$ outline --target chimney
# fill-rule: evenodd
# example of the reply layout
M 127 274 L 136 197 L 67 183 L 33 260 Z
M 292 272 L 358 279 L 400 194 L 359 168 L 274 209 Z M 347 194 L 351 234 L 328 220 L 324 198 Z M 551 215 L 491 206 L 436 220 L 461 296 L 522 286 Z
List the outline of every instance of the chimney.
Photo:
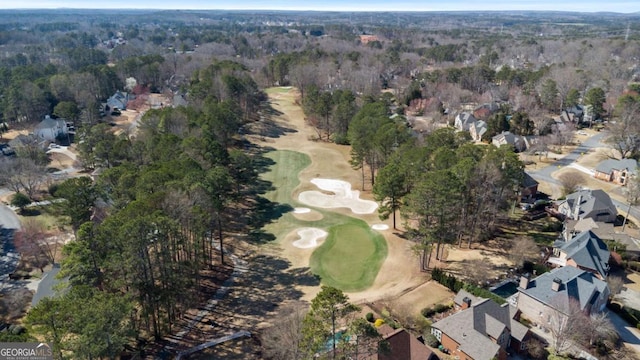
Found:
M 578 197 L 576 202 L 574 206 L 574 212 L 573 219 L 575 220 L 579 220 L 580 208 L 580 206 L 582 201 L 582 197 L 581 193 Z
M 530 274 L 527 273 L 527 274 L 522 275 L 520 279 L 519 287 L 523 289 L 527 289 L 529 285 L 530 279 Z
M 552 290 L 557 292 L 559 291 L 562 284 L 562 280 L 558 278 L 554 278 L 552 284 Z
M 472 302 L 470 298 L 466 297 L 464 297 L 462 301 L 461 308 L 463 310 L 469 308 L 471 306 L 471 302 Z

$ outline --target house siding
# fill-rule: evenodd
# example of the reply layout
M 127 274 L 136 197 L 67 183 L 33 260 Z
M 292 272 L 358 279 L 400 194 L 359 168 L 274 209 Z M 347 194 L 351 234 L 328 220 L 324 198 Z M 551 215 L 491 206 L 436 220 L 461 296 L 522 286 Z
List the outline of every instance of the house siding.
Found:
M 460 344 L 459 344 L 452 339 L 446 334 L 442 333 L 441 337 L 441 341 L 440 341 L 443 347 L 448 350 L 451 355 L 457 355 L 462 352 L 457 349 Z
M 613 180 L 612 179 L 611 174 L 606 173 L 602 172 L 596 170 L 594 176 L 597 179 L 603 180 L 608 182 Z
M 529 320 L 535 325 L 540 323 L 543 318 L 539 315 L 544 313 L 547 308 L 544 304 L 528 295 L 520 292 L 517 299 L 517 306 L 523 316 Z

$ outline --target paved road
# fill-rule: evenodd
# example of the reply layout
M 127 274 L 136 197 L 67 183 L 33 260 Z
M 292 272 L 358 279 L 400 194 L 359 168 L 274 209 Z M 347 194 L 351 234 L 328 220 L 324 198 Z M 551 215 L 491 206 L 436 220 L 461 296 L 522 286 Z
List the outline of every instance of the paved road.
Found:
M 607 146 L 601 142 L 607 134 L 605 132 L 601 132 L 586 139 L 575 149 L 564 157 L 543 168 L 535 170 L 529 171 L 528 172 L 535 180 L 545 182 L 557 187 L 561 186 L 560 182 L 552 177 L 551 174 L 560 168 L 568 166 L 577 167 L 575 163 L 581 155 L 586 154 L 592 151 L 596 148 Z M 629 208 L 628 203 L 619 201 L 612 198 L 612 202 L 617 208 L 620 214 L 626 215 Z M 640 220 L 640 210 L 636 207 L 631 207 L 630 216 L 636 220 Z
M 535 178 L 549 183 L 558 184 L 557 180 L 553 179 L 550 175 L 561 167 L 568 166 L 577 161 L 579 157 L 592 151 L 596 148 L 607 146 L 601 142 L 606 135 L 605 131 L 600 133 L 585 139 L 577 148 L 562 158 L 543 168 L 535 170 L 529 171 L 530 175 Z
M 16 250 L 13 241 L 14 232 L 21 228 L 19 220 L 14 211 L 0 202 L 0 288 L 3 288 L 9 280 L 9 274 L 13 273 L 17 267 L 20 257 L 19 253 Z
M 19 230 L 21 227 L 20 221 L 15 212 L 5 205 L 0 202 L 0 228 Z

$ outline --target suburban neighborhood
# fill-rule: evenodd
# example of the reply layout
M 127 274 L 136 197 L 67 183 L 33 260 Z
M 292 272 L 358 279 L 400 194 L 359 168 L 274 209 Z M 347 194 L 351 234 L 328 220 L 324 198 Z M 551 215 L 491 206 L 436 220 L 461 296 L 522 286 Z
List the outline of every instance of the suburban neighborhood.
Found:
M 640 31 L 638 14 L 609 12 L 596 13 L 524 11 L 374 12 L 250 10 L 90 9 L 0 9 L 0 269 L 0 351 L 22 344 L 47 344 L 47 359 L 274 359 L 411 360 L 640 359 Z

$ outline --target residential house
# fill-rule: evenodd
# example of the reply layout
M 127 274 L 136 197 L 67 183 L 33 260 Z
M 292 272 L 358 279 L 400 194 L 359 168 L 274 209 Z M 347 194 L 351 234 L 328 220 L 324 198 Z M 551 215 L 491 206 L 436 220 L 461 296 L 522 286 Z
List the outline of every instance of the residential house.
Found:
M 614 228 L 614 224 L 595 221 L 593 219 L 587 218 L 588 219 L 575 220 L 569 219 L 565 220 L 562 235 L 566 242 L 577 234 L 588 231 L 592 232 L 602 240 L 612 240 L 625 245 L 626 253 L 631 256 L 640 256 L 640 248 L 638 245 L 637 240 L 625 233 L 617 232 Z M 617 249 L 613 249 L 614 253 Z
M 566 217 L 574 220 L 591 218 L 595 221 L 608 222 L 615 222 L 617 215 L 617 210 L 608 194 L 601 190 L 595 190 L 585 189 L 570 194 L 563 200 L 558 203 L 558 211 Z
M 575 220 L 571 219 L 565 219 L 563 226 L 562 236 L 565 241 L 569 241 L 576 235 L 583 232 L 591 231 L 602 240 L 613 240 L 616 238 L 616 234 L 613 223 L 608 223 L 592 220 L 594 219 L 589 218 Z M 617 235 L 623 235 L 622 233 Z
M 478 119 L 485 120 L 486 120 L 494 113 L 499 110 L 500 110 L 500 106 L 499 104 L 495 102 L 490 102 L 492 103 L 485 103 L 475 108 L 473 112 L 473 116 Z
M 606 244 L 596 235 L 590 231 L 586 231 L 578 234 L 568 241 L 557 241 L 554 245 L 554 257 L 549 257 L 548 262 L 554 265 L 561 266 L 572 266 L 592 273 L 601 280 L 605 280 L 609 272 L 609 263 L 610 253 Z
M 471 124 L 469 128 L 469 132 L 473 140 L 477 142 L 481 141 L 484 134 L 487 132 L 488 128 L 487 123 L 481 120 L 479 120 Z
M 437 356 L 426 346 L 415 337 L 404 329 L 394 329 L 386 324 L 384 324 L 377 329 L 389 346 L 389 351 L 385 353 L 370 355 L 358 359 L 375 360 L 438 360 Z
M 598 164 L 595 170 L 594 178 L 622 185 L 626 185 L 630 176 L 634 176 L 637 175 L 637 161 L 634 159 L 608 159 Z
M 516 152 L 521 152 L 527 149 L 527 143 L 524 137 L 520 136 L 507 131 L 497 135 L 492 138 L 492 144 L 497 147 L 504 145 L 509 145 L 513 147 Z
M 467 301 L 463 303 L 466 308 L 433 324 L 431 332 L 448 352 L 457 359 L 470 360 L 488 360 L 496 358 L 502 360 L 506 359 L 510 350 L 518 352 L 526 350 L 526 342 L 531 335 L 528 328 L 516 320 L 517 311 L 515 307 L 506 304 L 500 305 L 490 299 L 485 299 L 475 302 L 466 296 Z
M 360 40 L 363 45 L 365 45 L 369 43 L 369 42 L 380 41 L 380 39 L 378 36 L 374 35 L 359 35 Z
M 108 112 L 112 111 L 116 109 L 121 110 L 126 110 L 128 101 L 132 100 L 133 96 L 126 92 L 116 91 L 112 96 L 107 99 L 105 110 Z
M 469 129 L 477 120 L 471 113 L 467 112 L 462 112 L 456 116 L 454 123 L 454 127 L 459 131 L 468 131 Z
M 521 278 L 517 296 L 517 308 L 523 316 L 536 325 L 544 328 L 548 323 L 552 314 L 558 312 L 565 315 L 571 303 L 575 303 L 584 313 L 595 313 L 600 312 L 605 308 L 610 292 L 606 282 L 600 279 L 594 273 L 572 266 L 565 266 L 556 268 L 533 279 L 525 275 Z
M 524 172 L 524 176 L 521 183 L 521 188 L 520 193 L 521 199 L 528 200 L 532 199 L 536 197 L 538 191 L 538 187 L 539 183 L 532 177 L 528 173 Z
M 38 139 L 46 141 L 53 142 L 58 138 L 62 136 L 66 136 L 68 132 L 66 121 L 62 119 L 53 119 L 48 115 L 34 128 L 34 134 Z
M 573 114 L 572 120 L 578 122 L 582 120 L 584 113 L 584 108 L 580 105 L 576 105 L 565 109 L 565 111 L 569 114 Z

